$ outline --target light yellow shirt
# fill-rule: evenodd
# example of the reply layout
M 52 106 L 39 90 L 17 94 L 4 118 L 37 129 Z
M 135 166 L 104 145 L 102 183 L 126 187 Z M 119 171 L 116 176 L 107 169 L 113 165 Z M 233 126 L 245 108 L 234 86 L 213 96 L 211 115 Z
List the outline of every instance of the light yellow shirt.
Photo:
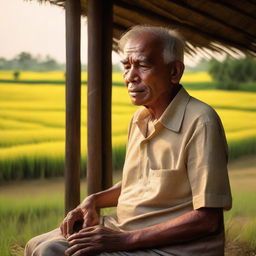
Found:
M 226 209 L 231 209 L 231 195 L 227 169 L 227 146 L 224 131 L 220 119 L 214 110 L 206 104 L 190 96 L 182 87 L 175 97 L 157 122 L 153 124 L 150 120 L 151 116 L 146 108 L 139 109 L 135 114 L 131 122 L 122 182 L 122 189 L 117 208 L 117 221 L 115 225 L 122 230 L 132 230 L 146 227 L 161 223 L 177 217 L 194 209 L 198 209 L 202 207 L 220 207 Z M 223 233 L 209 238 L 201 239 L 195 243 L 182 246 L 184 253 L 179 255 L 199 256 L 222 255 L 224 240 Z M 214 254 L 202 252 L 202 246 L 215 251 Z

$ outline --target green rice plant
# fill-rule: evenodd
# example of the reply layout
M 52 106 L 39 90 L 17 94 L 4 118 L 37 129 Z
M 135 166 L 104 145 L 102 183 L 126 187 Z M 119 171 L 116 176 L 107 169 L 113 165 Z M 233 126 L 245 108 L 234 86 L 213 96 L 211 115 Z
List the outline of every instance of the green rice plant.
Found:
M 17 147 L 0 148 L 0 165 L 1 169 L 0 176 L 0 182 L 6 180 L 29 178 L 40 178 L 52 176 L 62 176 L 64 172 L 64 142 L 47 142 L 49 143 L 30 144 L 15 146 Z
M 125 150 L 126 150 L 125 146 L 120 146 L 118 147 L 114 147 L 113 150 L 113 169 L 116 170 L 122 170 L 124 162 L 125 156 Z

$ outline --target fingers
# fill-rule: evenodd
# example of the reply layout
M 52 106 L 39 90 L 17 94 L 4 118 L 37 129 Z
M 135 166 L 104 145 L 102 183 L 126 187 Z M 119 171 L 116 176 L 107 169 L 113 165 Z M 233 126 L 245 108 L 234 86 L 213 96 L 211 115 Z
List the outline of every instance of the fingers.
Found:
M 60 227 L 62 235 L 65 237 L 67 236 L 67 219 L 65 218 L 62 223 Z
M 92 238 L 90 237 L 95 228 L 94 227 L 90 227 L 82 230 L 77 233 L 74 234 L 69 237 L 68 238 L 69 247 L 66 251 L 65 254 L 68 256 L 73 255 L 71 256 L 82 255 L 86 255 L 86 252 L 90 251 L 89 247 L 92 247 Z
M 72 236 L 73 230 L 73 226 L 75 222 L 75 216 L 71 215 L 67 218 L 66 230 L 67 234 L 66 236 L 69 237 L 71 234 Z
M 60 229 L 62 234 L 66 239 L 70 236 L 75 232 L 77 232 L 82 228 L 90 227 L 99 224 L 99 218 L 97 213 L 95 209 L 89 209 L 83 210 L 79 207 L 69 212 L 65 218 L 60 226 Z
M 90 256 L 97 254 L 97 250 L 89 245 L 85 244 L 82 244 L 76 247 L 70 248 L 69 249 L 65 251 L 65 255 L 68 256 L 75 256 L 88 255 L 88 253 L 90 253 L 89 255 L 92 255 Z
M 67 238 L 68 237 L 74 232 L 73 228 L 76 221 L 83 221 L 83 215 L 80 209 L 76 209 L 71 211 L 70 211 L 65 218 L 62 223 L 60 227 L 61 231 L 63 236 Z
M 117 232 L 105 227 L 99 226 L 95 226 L 91 227 L 85 228 L 67 238 L 69 246 L 65 253 L 69 256 L 86 255 L 94 255 L 103 251 L 111 251 L 120 250 L 122 247 L 121 243 L 122 237 L 122 232 Z
M 99 218 L 97 213 L 95 209 L 91 210 L 87 210 L 84 214 L 84 216 L 83 220 L 84 218 L 83 228 L 84 228 L 97 225 L 99 224 Z
M 62 225 L 60 227 L 62 234 L 66 239 L 70 234 L 70 225 L 71 225 L 69 217 L 66 217 L 63 221 Z
M 69 256 L 86 255 L 89 253 L 89 255 L 93 255 L 97 252 L 100 251 L 99 244 L 97 243 L 97 239 L 94 238 L 95 232 L 93 231 L 96 231 L 100 229 L 100 227 L 89 227 L 83 229 L 77 233 L 74 234 L 69 237 L 68 238 L 69 248 L 65 251 L 65 255 Z
M 66 255 L 76 255 L 74 254 L 82 249 L 86 249 L 84 248 L 88 247 L 88 243 L 82 242 L 84 243 L 77 243 L 67 249 L 65 252 Z
M 79 239 L 89 237 L 93 235 L 93 233 L 92 232 L 98 228 L 94 227 L 88 227 L 86 228 L 85 228 L 78 232 L 74 234 L 73 234 L 67 238 L 67 239 L 69 243 L 74 240 L 77 239 Z

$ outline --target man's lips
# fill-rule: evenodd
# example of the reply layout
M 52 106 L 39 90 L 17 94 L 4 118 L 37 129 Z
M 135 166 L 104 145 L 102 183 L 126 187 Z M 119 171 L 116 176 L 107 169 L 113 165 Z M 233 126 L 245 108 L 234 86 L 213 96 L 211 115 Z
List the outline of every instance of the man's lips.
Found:
M 140 95 L 140 94 L 145 92 L 145 88 L 140 88 L 142 87 L 138 88 L 137 86 L 137 88 L 132 86 L 128 86 L 128 92 L 130 96 L 135 96 Z
M 142 93 L 144 93 L 144 90 L 129 90 L 128 92 L 130 96 L 136 96 Z

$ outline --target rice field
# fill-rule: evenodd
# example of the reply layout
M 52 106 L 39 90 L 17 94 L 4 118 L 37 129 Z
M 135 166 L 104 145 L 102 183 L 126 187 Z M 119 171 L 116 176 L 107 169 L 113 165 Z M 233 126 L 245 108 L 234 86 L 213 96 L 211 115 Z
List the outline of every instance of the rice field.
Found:
M 61 85 L 47 84 L 42 85 L 38 84 L 19 84 L 0 84 L 0 182 L 16 179 L 40 178 L 63 175 L 65 124 L 65 87 Z M 227 137 L 230 149 L 230 155 L 231 159 L 243 155 L 253 154 L 256 153 L 256 93 L 250 92 L 221 91 L 217 90 L 188 90 L 191 95 L 204 101 L 215 108 L 223 122 Z M 118 170 L 122 168 L 129 121 L 133 113 L 137 108 L 131 104 L 125 88 L 121 86 L 113 86 L 112 105 L 112 139 L 114 155 L 114 168 Z M 86 150 L 86 123 L 87 94 L 85 84 L 82 87 L 82 114 L 81 121 L 82 125 L 81 129 L 82 135 L 82 173 L 85 174 Z M 60 72 L 52 72 L 40 73 L 24 72 L 25 79 L 39 79 L 40 76 L 49 79 L 57 79 L 61 76 Z M 196 74 L 185 74 L 183 80 L 186 81 L 210 81 L 210 76 L 206 73 L 198 73 Z M 122 81 L 122 75 L 118 73 L 113 73 L 113 82 L 118 83 Z M 10 71 L 1 71 L 0 78 L 9 75 L 10 77 Z
M 19 81 L 20 80 L 32 81 L 35 80 L 49 80 L 56 81 L 65 80 L 65 72 L 63 71 L 58 71 L 40 72 L 24 71 L 20 71 Z M 208 73 L 204 72 L 199 72 L 195 74 L 187 74 L 183 77 L 182 82 L 212 82 L 212 78 L 211 77 Z M 0 80 L 13 80 L 13 71 L 7 70 L 2 70 L 4 71 L 0 71 Z M 112 77 L 114 82 L 117 83 L 123 83 L 123 77 L 121 73 L 113 73 Z M 81 79 L 86 81 L 87 79 L 87 72 L 82 72 L 81 77 Z
M 65 71 L 56 71 L 42 72 L 24 71 L 20 71 L 19 80 L 31 81 L 36 80 L 41 81 L 39 80 L 58 81 L 65 80 Z M 0 71 L 0 80 L 12 80 L 14 79 L 13 72 L 15 71 L 6 70 L 2 70 L 4 71 Z M 87 80 L 87 74 L 86 72 L 82 72 L 81 78 L 83 79 L 81 80 Z
M 32 181 L 24 181 L 24 179 L 41 178 L 63 175 L 65 125 L 65 86 L 53 84 L 32 84 L 36 80 L 64 80 L 64 74 L 60 72 L 37 73 L 31 72 L 22 72 L 20 79 L 31 80 L 30 84 L 0 84 L 0 217 L 0 256 L 21 256 L 25 244 L 31 237 L 54 228 L 60 223 L 63 218 L 64 198 L 63 194 L 64 188 L 63 178 L 53 179 L 39 179 Z M 235 159 L 243 155 L 255 155 L 256 151 L 256 93 L 209 90 L 189 90 L 189 93 L 213 106 L 222 119 L 228 140 L 232 161 L 230 174 L 234 203 L 233 209 L 225 214 L 225 218 L 228 240 L 237 244 L 244 243 L 249 244 L 251 248 L 256 248 L 255 233 L 256 227 L 255 212 L 255 183 L 256 179 L 255 168 L 255 157 L 246 158 L 240 166 Z M 137 108 L 131 105 L 125 88 L 120 86 L 114 86 L 112 100 L 112 137 L 114 156 L 114 169 L 121 169 L 124 156 L 128 125 L 132 114 Z M 83 172 L 85 172 L 86 150 L 86 111 L 87 103 L 86 86 L 82 86 L 82 144 Z M 187 82 L 212 82 L 207 73 L 198 73 L 196 74 L 185 74 L 183 81 L 185 88 Z M 13 79 L 11 71 L 0 71 L 0 80 Z M 114 83 L 122 83 L 122 74 L 114 73 L 113 78 Z M 86 184 L 81 183 L 82 193 L 81 197 L 84 197 Z M 86 81 L 86 72 L 82 76 Z M 114 174 L 118 180 L 119 173 Z M 252 254 L 240 253 L 244 256 Z M 245 169 L 247 163 L 249 168 Z

